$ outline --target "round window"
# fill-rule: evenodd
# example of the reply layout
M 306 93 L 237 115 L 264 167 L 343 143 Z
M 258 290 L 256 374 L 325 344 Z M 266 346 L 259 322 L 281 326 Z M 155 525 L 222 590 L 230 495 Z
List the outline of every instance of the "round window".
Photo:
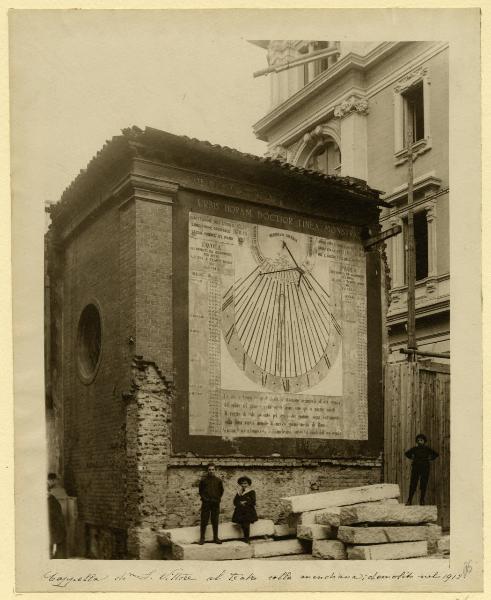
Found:
M 78 329 L 77 344 L 77 356 L 78 370 L 82 380 L 86 383 L 90 383 L 94 378 L 97 372 L 101 357 L 102 341 L 102 327 L 100 314 L 98 308 L 93 304 L 88 304 L 83 310 L 80 317 Z

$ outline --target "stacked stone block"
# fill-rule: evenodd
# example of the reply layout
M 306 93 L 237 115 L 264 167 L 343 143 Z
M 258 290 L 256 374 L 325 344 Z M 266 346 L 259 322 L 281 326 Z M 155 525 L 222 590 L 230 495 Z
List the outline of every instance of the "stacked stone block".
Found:
M 312 556 L 319 559 L 341 560 L 345 559 L 362 560 L 381 560 L 423 557 L 431 553 L 440 552 L 441 540 L 441 527 L 435 524 L 437 517 L 437 510 L 435 506 L 406 506 L 399 503 L 399 486 L 392 484 L 375 485 L 285 498 L 281 500 L 284 507 L 291 512 L 288 519 L 289 527 L 297 526 L 297 538 L 312 540 Z
M 282 509 L 291 511 L 285 524 L 262 519 L 251 525 L 251 544 L 242 542 L 242 529 L 234 523 L 220 523 L 219 536 L 225 542 L 221 545 L 213 544 L 211 526 L 206 530 L 205 545 L 199 545 L 200 527 L 188 527 L 160 530 L 158 538 L 165 557 L 174 560 L 202 560 L 261 559 L 374 560 L 417 558 L 433 553 L 441 552 L 447 541 L 441 535 L 441 528 L 436 524 L 437 510 L 435 506 L 406 506 L 398 503 L 399 487 L 390 483 L 281 498 Z

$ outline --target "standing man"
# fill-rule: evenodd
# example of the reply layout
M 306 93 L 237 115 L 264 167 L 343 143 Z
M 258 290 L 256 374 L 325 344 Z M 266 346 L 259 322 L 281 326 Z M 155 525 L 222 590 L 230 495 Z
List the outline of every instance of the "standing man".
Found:
M 220 503 L 224 490 L 222 481 L 215 473 L 215 465 L 211 463 L 207 465 L 207 474 L 201 480 L 199 484 L 199 494 L 202 502 L 201 511 L 200 536 L 199 544 L 202 545 L 205 541 L 205 534 L 209 519 L 211 518 L 213 533 L 213 542 L 219 544 L 223 543 L 218 536 L 218 527 L 219 521 Z
M 57 477 L 56 473 L 49 473 L 47 478 L 48 500 L 49 535 L 49 554 L 50 558 L 66 558 L 66 551 L 65 547 L 66 535 L 66 531 L 65 522 L 61 506 L 57 498 L 51 492 L 57 483 Z
M 426 445 L 427 439 L 423 433 L 416 436 L 416 446 L 406 451 L 404 455 L 412 461 L 411 470 L 410 486 L 408 498 L 406 505 L 411 505 L 413 497 L 419 481 L 420 487 L 420 505 L 424 505 L 426 492 L 430 469 L 430 462 L 437 458 L 439 454 Z

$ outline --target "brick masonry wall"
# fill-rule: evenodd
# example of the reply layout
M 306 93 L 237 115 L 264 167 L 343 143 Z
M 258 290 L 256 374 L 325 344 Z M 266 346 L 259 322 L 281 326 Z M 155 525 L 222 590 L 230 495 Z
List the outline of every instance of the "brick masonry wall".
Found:
M 216 459 L 217 473 L 223 480 L 225 490 L 221 505 L 220 521 L 230 521 L 233 513 L 233 499 L 237 490 L 237 478 L 245 474 L 252 479 L 257 498 L 257 511 L 260 518 L 272 519 L 276 522 L 282 522 L 287 517 L 282 512 L 279 501 L 280 497 L 379 483 L 381 479 L 381 468 L 379 463 L 361 462 L 357 465 L 323 464 L 319 463 L 315 466 L 302 466 L 300 461 L 277 460 L 275 466 L 268 466 L 268 459 L 254 461 L 256 464 L 247 467 L 227 466 L 222 459 Z M 195 525 L 199 524 L 200 504 L 198 489 L 199 481 L 207 467 L 205 461 L 202 466 L 169 466 L 167 482 L 167 516 L 163 525 L 168 528 Z
M 130 558 L 158 558 L 155 532 L 166 518 L 166 494 L 167 466 L 171 451 L 170 440 L 170 424 L 172 388 L 153 363 L 136 358 L 133 367 L 133 384 L 131 392 L 127 397 L 126 426 L 126 491 L 125 512 L 127 520 L 127 550 Z
M 78 232 L 66 246 L 63 271 L 64 289 L 63 322 L 63 389 L 64 411 L 64 482 L 68 494 L 78 497 L 79 516 L 82 522 L 116 528 L 124 528 L 124 406 L 121 399 L 121 371 L 119 335 L 119 311 L 113 308 L 119 306 L 120 294 L 119 262 L 120 258 L 118 208 L 112 208 Z M 96 302 L 100 308 L 102 320 L 102 357 L 96 377 L 91 384 L 84 384 L 78 376 L 76 360 L 77 329 L 81 312 L 89 302 Z
M 136 353 L 157 364 L 167 378 L 172 379 L 173 375 L 172 298 L 172 206 L 158 202 L 149 202 L 137 198 L 136 206 Z M 171 198 L 162 198 L 171 202 Z
M 127 552 L 130 558 L 157 559 L 162 557 L 156 541 L 156 531 L 163 527 L 179 527 L 199 524 L 200 503 L 198 485 L 209 461 L 213 460 L 224 483 L 225 491 L 221 507 L 220 521 L 230 521 L 233 511 L 233 500 L 237 487 L 237 478 L 244 473 L 251 477 L 258 497 L 258 515 L 279 522 L 286 519 L 280 508 L 279 499 L 283 496 L 372 484 L 381 482 L 381 466 L 379 460 L 340 460 L 336 461 L 291 459 L 278 457 L 259 459 L 243 457 L 226 458 L 172 457 L 171 441 L 173 388 L 154 363 L 136 357 L 133 368 L 133 385 L 127 397 L 126 420 L 127 451 L 126 478 Z

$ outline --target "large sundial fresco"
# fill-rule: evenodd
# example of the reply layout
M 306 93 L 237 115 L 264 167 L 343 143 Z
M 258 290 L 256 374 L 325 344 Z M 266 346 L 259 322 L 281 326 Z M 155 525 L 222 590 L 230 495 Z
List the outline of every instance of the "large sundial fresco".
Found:
M 267 437 L 337 439 L 367 439 L 366 359 L 366 292 L 365 257 L 359 242 L 349 239 L 329 239 L 305 233 L 195 213 L 189 214 L 189 430 L 191 435 L 212 435 L 228 437 Z

